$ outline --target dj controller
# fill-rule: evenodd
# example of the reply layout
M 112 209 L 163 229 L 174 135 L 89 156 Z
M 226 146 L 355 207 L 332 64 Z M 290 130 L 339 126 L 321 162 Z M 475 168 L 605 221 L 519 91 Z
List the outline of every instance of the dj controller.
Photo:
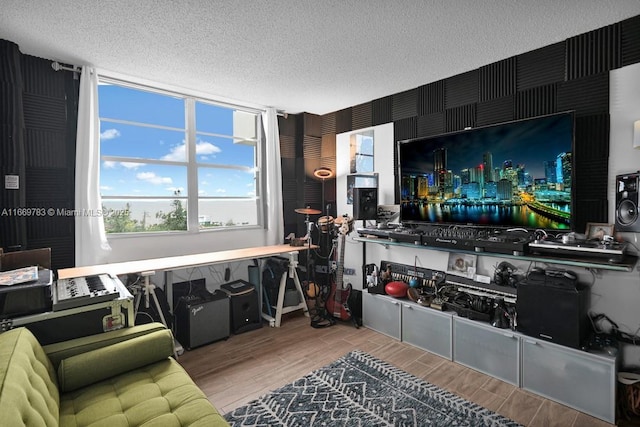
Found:
M 406 243 L 421 246 L 467 251 L 493 253 L 520 256 L 529 254 L 561 256 L 580 258 L 590 258 L 613 263 L 622 262 L 627 250 L 627 243 L 610 240 L 581 239 L 575 238 L 573 233 L 567 233 L 563 235 L 551 236 L 539 231 L 533 231 L 520 228 L 505 229 L 469 227 L 423 226 L 412 228 L 399 226 L 395 228 L 364 227 L 356 230 L 361 237 L 384 239 L 394 242 Z

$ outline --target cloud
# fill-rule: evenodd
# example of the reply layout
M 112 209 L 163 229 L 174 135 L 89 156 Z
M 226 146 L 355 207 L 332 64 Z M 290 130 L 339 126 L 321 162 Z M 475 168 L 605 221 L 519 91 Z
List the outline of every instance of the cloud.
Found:
M 106 186 L 106 185 L 104 186 L 100 186 L 100 189 L 105 191 L 109 191 L 114 189 L 114 188 L 110 186 Z
M 216 190 L 216 193 L 226 193 L 226 189 L 222 188 L 220 188 Z
M 187 160 L 186 151 L 186 142 L 184 141 L 179 145 L 177 145 L 171 148 L 170 152 L 161 158 L 162 160 L 175 161 L 181 161 L 183 162 Z M 222 151 L 219 147 L 211 143 L 204 141 L 196 141 L 196 155 L 201 157 L 219 153 Z
M 139 167 L 144 165 L 144 163 L 128 162 L 120 162 L 120 165 L 128 169 L 136 169 Z
M 100 133 L 100 139 L 103 140 L 107 140 L 114 139 L 120 136 L 121 135 L 119 131 L 117 129 L 111 128 L 112 129 L 107 129 L 104 131 Z
M 141 172 L 136 174 L 136 179 L 143 181 L 148 182 L 155 185 L 166 184 L 172 184 L 173 182 L 171 177 L 162 177 L 157 175 L 153 172 Z
M 106 169 L 111 169 L 115 168 L 116 164 L 116 162 L 112 161 L 104 161 L 103 163 L 103 167 Z

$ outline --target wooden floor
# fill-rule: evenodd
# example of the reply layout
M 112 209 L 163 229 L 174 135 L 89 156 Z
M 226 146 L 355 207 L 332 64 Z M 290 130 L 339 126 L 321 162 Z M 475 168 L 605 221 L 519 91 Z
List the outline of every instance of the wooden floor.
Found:
M 185 352 L 178 360 L 221 413 L 227 413 L 257 397 L 292 381 L 336 359 L 354 349 L 359 349 L 443 388 L 527 426 L 556 426 L 569 427 L 612 426 L 607 423 L 521 389 L 363 327 L 357 329 L 350 323 L 339 323 L 329 328 L 319 329 L 310 328 L 310 320 L 298 312 L 284 317 L 281 328 L 270 328 L 266 324 L 263 328 L 232 336 L 228 339 Z

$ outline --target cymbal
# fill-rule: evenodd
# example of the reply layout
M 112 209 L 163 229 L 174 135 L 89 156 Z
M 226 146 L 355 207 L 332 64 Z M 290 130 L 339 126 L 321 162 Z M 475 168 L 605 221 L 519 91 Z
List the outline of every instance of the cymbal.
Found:
M 294 210 L 296 211 L 294 212 L 307 215 L 314 215 L 319 214 L 322 212 L 319 210 L 308 208 L 298 208 Z

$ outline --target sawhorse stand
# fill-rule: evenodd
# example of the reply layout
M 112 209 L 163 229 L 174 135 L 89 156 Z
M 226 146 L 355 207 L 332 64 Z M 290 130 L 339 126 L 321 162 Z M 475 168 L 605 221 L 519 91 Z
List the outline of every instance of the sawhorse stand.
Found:
M 145 308 L 150 308 L 150 298 L 153 298 L 156 310 L 159 316 L 161 321 L 165 326 L 165 327 L 169 328 L 155 291 L 156 286 L 150 282 L 149 277 L 155 274 L 155 271 L 147 271 L 145 272 L 141 272 L 139 275 L 144 278 L 144 282 L 142 286 L 142 290 L 137 293 L 136 296 L 134 310 L 136 316 L 138 312 L 143 293 L 145 300 Z
M 297 252 L 289 252 L 289 262 L 288 271 L 282 274 L 279 287 L 277 303 L 275 309 L 275 318 L 263 312 L 262 317 L 266 320 L 268 320 L 271 327 L 280 327 L 282 315 L 283 314 L 302 309 L 306 317 L 310 317 L 304 293 L 296 270 L 298 263 L 296 256 Z M 298 305 L 283 307 L 286 290 L 286 286 L 288 278 L 292 278 L 301 301 Z

